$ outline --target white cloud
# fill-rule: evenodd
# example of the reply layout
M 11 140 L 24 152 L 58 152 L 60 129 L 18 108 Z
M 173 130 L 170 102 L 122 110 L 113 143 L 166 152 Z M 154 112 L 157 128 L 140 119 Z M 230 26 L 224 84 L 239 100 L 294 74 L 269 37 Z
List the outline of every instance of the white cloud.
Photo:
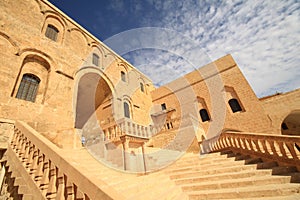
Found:
M 299 65 L 300 61 L 299 53 L 300 51 L 300 5 L 299 1 L 275 1 L 271 0 L 265 1 L 193 1 L 175 2 L 170 0 L 162 1 L 149 1 L 154 4 L 155 8 L 163 14 L 162 20 L 158 22 L 154 22 L 149 19 L 143 22 L 143 26 L 160 26 L 172 29 L 198 42 L 200 46 L 213 60 L 223 56 L 229 53 L 232 54 L 244 74 L 258 96 L 266 95 L 281 91 L 287 91 L 300 87 L 299 81 L 300 73 Z M 187 53 L 187 51 L 194 46 L 187 46 L 176 39 L 176 41 L 168 40 L 169 46 L 177 50 L 174 52 L 181 54 Z M 160 57 L 153 57 L 157 67 L 157 63 L 166 63 L 167 55 L 164 59 L 162 54 Z M 183 65 L 179 73 L 190 71 L 191 67 L 187 65 L 185 70 Z M 172 60 L 167 64 L 176 68 L 177 64 Z M 145 66 L 142 62 L 141 66 Z

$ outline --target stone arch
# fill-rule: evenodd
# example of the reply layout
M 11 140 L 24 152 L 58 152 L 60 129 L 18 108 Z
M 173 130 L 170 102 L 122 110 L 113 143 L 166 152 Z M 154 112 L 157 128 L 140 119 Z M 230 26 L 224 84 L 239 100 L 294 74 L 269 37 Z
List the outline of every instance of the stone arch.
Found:
M 53 58 L 44 52 L 38 49 L 32 48 L 24 48 L 19 51 L 17 55 L 25 57 L 31 54 L 37 55 L 37 56 L 41 57 L 49 63 L 52 69 L 53 68 L 55 71 L 56 67 L 55 63 L 53 59 Z
M 281 131 L 282 135 L 300 135 L 300 110 L 293 110 L 287 115 L 285 117 L 282 121 L 281 126 Z
M 87 46 L 90 46 L 88 38 L 86 35 L 86 34 L 83 33 L 80 29 L 76 28 L 72 28 L 68 29 L 69 32 L 76 31 L 78 32 L 85 38 Z
M 73 29 L 68 29 L 68 33 L 65 40 L 65 44 L 71 48 L 71 51 L 73 51 L 82 58 L 85 58 L 87 53 L 88 47 L 89 45 L 88 40 L 86 36 L 83 32 L 76 28 L 71 28 Z
M 0 36 L 2 36 L 2 38 L 3 38 L 9 42 L 11 46 L 12 46 L 16 49 L 16 53 L 19 52 L 19 47 L 15 41 L 9 36 L 5 33 L 1 31 L 0 32 Z
M 24 57 L 21 67 L 19 69 L 17 77 L 11 94 L 12 97 L 15 97 L 19 88 L 21 80 L 24 74 L 32 74 L 36 76 L 40 79 L 40 83 L 37 94 L 36 101 L 38 103 L 44 103 L 48 88 L 49 82 L 49 76 L 51 68 L 51 66 L 49 62 L 42 56 L 37 54 L 31 53 Z
M 55 11 L 49 10 L 45 10 L 47 11 L 43 11 L 43 12 L 45 16 L 45 18 L 46 18 L 50 16 L 54 17 L 55 18 L 65 27 L 67 27 L 67 25 L 68 25 L 66 20 L 61 15 Z
M 83 67 L 78 70 L 75 75 L 75 80 L 73 100 L 74 124 L 75 128 L 82 129 L 92 116 L 95 116 L 98 121 L 101 125 L 108 119 L 103 117 L 103 116 L 107 117 L 107 113 L 101 116 L 102 112 L 98 109 L 104 109 L 108 106 L 112 106 L 113 101 L 115 96 L 114 88 L 112 83 L 106 75 L 99 69 L 95 67 L 91 66 L 86 66 L 88 67 Z M 115 115 L 114 114 L 112 108 L 111 109 L 111 116 Z M 110 101 L 110 103 L 106 102 Z
M 39 0 L 35 0 L 35 1 L 37 4 L 40 12 L 43 13 L 42 6 Z
M 104 65 L 104 54 L 105 54 L 102 48 L 95 44 L 95 43 L 90 46 L 92 46 L 92 50 L 91 57 L 93 53 L 97 54 L 99 57 L 99 68 L 100 66 L 103 70 L 105 68 Z M 92 63 L 91 61 L 90 63 Z

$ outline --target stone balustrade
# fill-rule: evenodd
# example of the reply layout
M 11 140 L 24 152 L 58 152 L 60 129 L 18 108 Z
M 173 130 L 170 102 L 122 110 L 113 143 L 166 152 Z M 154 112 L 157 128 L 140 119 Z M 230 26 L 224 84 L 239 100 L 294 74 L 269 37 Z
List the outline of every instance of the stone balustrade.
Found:
M 106 127 L 102 130 L 103 132 L 103 139 L 104 141 L 109 140 L 116 140 L 125 135 L 127 136 L 131 136 L 133 137 L 146 139 L 150 138 L 154 133 L 155 135 L 155 130 L 153 126 L 149 125 L 150 126 L 144 126 L 133 122 L 129 119 L 125 118 L 122 119 L 117 121 L 116 123 Z
M 231 149 L 239 152 L 257 156 L 276 161 L 288 164 L 299 166 L 300 164 L 300 137 L 298 136 L 276 135 L 258 134 L 239 132 L 225 132 L 220 135 L 210 139 L 203 141 L 200 147 L 202 153 L 205 153 L 213 151 L 218 151 L 226 149 Z
M 112 199 L 115 194 L 107 188 L 106 184 L 101 185 L 97 185 L 82 174 L 77 168 L 70 164 L 64 156 L 63 150 L 59 148 L 38 133 L 25 123 L 16 121 L 14 133 L 11 139 L 10 145 L 8 147 L 8 154 L 10 154 L 8 158 L 13 157 L 17 158 L 12 162 L 15 166 L 19 160 L 20 166 L 20 170 L 23 168 L 26 172 L 21 174 L 26 181 L 26 174 L 33 183 L 44 199 L 69 199 L 67 200 L 78 199 L 86 200 L 93 199 Z M 37 193 L 35 190 L 33 193 Z M 40 198 L 40 196 L 36 198 Z

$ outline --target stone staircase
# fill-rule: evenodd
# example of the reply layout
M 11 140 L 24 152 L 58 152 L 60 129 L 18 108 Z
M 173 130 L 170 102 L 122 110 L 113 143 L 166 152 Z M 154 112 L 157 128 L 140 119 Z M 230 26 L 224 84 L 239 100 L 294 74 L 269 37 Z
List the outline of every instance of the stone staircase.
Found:
M 114 199 L 118 200 L 129 199 L 141 199 L 145 200 L 164 199 L 175 199 L 179 200 L 190 199 L 300 199 L 300 179 L 299 166 L 279 164 L 272 159 L 261 158 L 226 150 L 202 155 L 190 153 L 186 153 L 176 161 L 162 169 L 146 174 L 131 173 L 117 170 L 100 162 L 92 156 L 86 148 L 67 150 L 59 148 L 24 123 L 18 122 L 16 126 L 13 138 L 5 154 L 7 158 L 1 161 L 6 164 L 6 174 L 12 178 L 16 196 L 9 196 L 15 199 L 79 199 L 84 200 L 99 199 Z M 163 163 L 167 158 L 167 151 L 163 151 L 162 156 L 151 157 L 157 163 Z
M 213 153 L 199 156 L 190 154 L 185 156 L 181 159 L 165 170 L 165 172 L 175 184 L 181 187 L 183 192 L 187 195 L 189 199 L 300 199 L 300 173 L 298 172 L 296 167 L 286 166 L 278 166 L 277 162 L 269 161 L 264 161 L 259 158 L 253 158 L 246 155 L 236 154 L 230 151 L 229 152 L 217 153 Z

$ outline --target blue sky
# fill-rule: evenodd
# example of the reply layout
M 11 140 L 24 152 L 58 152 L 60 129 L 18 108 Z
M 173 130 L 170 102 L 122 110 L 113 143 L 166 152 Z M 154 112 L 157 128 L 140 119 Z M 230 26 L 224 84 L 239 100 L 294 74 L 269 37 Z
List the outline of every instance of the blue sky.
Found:
M 300 87 L 300 1 L 286 0 L 288 1 L 275 0 L 257 1 L 253 0 L 245 1 L 221 1 L 187 0 L 183 1 L 161 0 L 117 0 L 103 1 L 95 0 L 83 1 L 75 0 L 69 1 L 49 0 L 55 5 L 98 38 L 124 57 L 153 80 L 156 85 L 161 85 L 194 69 L 190 62 L 186 59 L 187 52 L 191 52 L 189 57 L 200 57 L 204 55 L 203 63 L 199 63 L 199 67 L 208 60 L 212 61 L 228 54 L 232 55 L 257 95 L 261 97 L 278 92 L 286 92 Z M 177 32 L 177 37 L 159 38 L 164 42 L 173 46 L 176 51 L 169 51 L 163 48 L 141 48 L 123 53 L 119 48 L 126 44 L 126 40 L 118 46 L 110 41 L 126 31 L 145 27 L 158 27 Z M 187 38 L 194 42 L 191 44 L 179 38 Z M 199 51 L 191 50 L 196 45 Z

